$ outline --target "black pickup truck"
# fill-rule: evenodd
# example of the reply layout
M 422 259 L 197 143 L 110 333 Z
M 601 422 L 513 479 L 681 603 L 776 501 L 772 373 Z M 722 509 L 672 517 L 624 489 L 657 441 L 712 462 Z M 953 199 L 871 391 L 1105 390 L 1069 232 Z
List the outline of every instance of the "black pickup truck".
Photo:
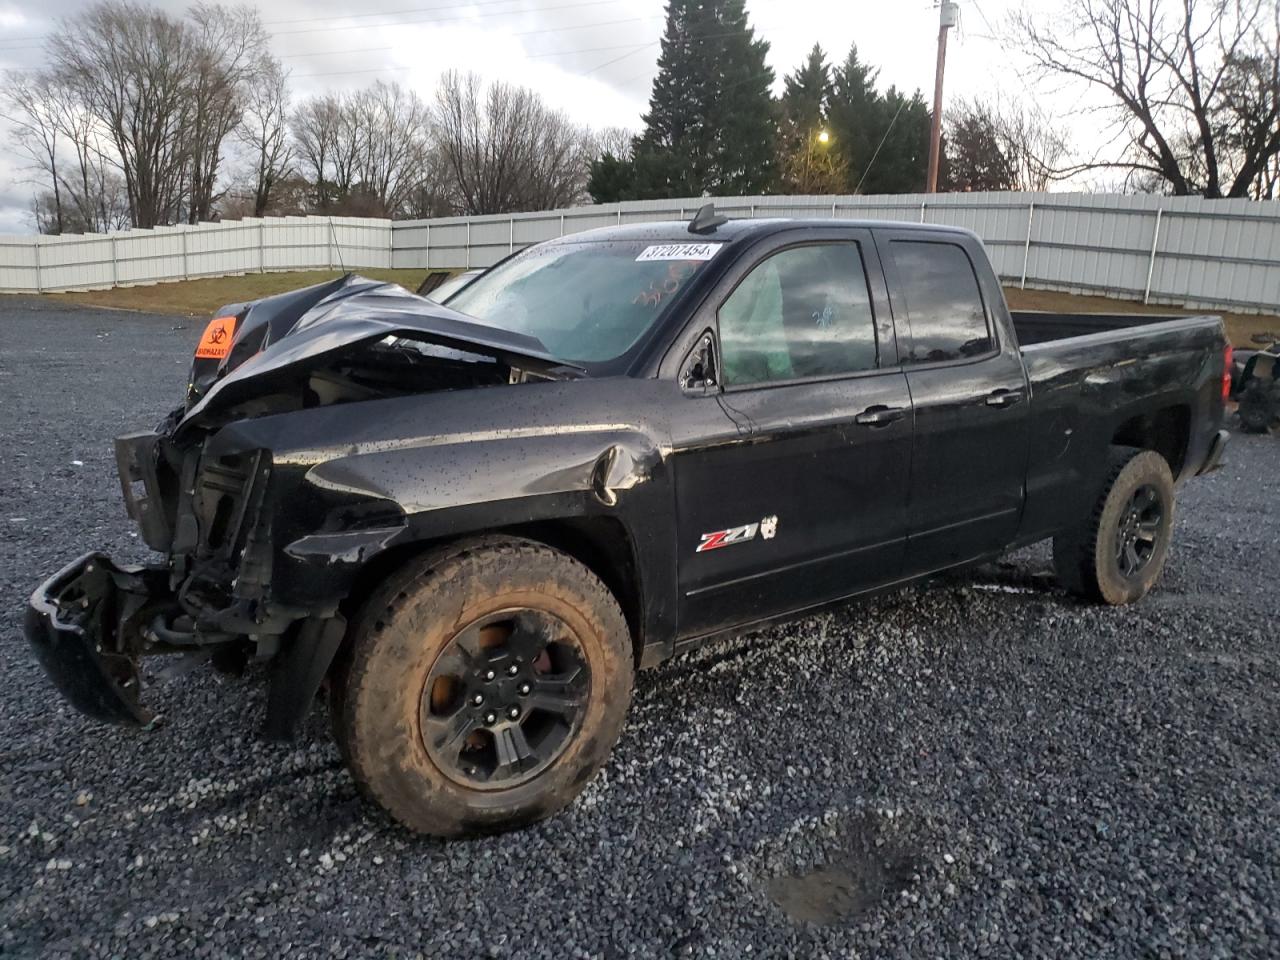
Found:
M 605 761 L 623 725 L 635 672 L 705 640 L 902 585 L 1051 537 L 1062 585 L 1092 600 L 1119 605 L 1143 597 L 1160 574 L 1169 545 L 1177 484 L 1218 465 L 1231 363 L 1220 319 L 1011 314 L 978 237 L 958 228 L 846 221 L 723 220 L 704 208 L 693 222 L 623 226 L 563 238 L 518 252 L 439 304 L 357 276 L 220 310 L 197 347 L 186 402 L 156 429 L 115 441 L 125 505 L 162 562 L 127 567 L 90 553 L 51 577 L 30 599 L 25 633 L 55 684 L 78 709 L 106 721 L 147 724 L 139 660 L 153 654 L 208 656 L 223 669 L 270 659 L 266 732 L 287 737 L 326 690 L 337 740 L 360 788 L 410 829 L 449 837 L 508 828 L 549 815 L 569 802 Z

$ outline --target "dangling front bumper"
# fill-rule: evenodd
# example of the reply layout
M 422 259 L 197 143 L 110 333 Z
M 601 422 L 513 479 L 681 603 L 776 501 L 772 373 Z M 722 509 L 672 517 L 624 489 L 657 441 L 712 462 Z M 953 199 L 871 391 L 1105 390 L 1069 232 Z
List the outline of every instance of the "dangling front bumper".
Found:
M 173 605 L 166 567 L 118 566 L 101 553 L 89 553 L 68 565 L 40 585 L 30 598 L 25 619 L 25 634 L 43 668 L 62 695 L 81 712 L 104 722 L 142 725 L 152 720 L 152 713 L 138 700 L 141 687 L 137 660 L 145 641 L 141 631 L 150 616 Z

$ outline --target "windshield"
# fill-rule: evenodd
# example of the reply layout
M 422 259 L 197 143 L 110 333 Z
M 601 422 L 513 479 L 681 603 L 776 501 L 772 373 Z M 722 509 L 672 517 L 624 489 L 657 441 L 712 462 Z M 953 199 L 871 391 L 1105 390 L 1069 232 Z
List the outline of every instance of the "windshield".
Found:
M 470 270 L 447 279 L 425 295 L 427 299 L 443 304 L 459 290 L 468 285 L 480 275 L 481 271 L 475 270 Z
M 657 321 L 672 300 L 719 250 L 721 243 L 648 243 L 641 241 L 587 241 L 533 247 L 483 275 L 448 300 L 448 306 L 489 325 L 537 337 L 552 355 L 569 362 L 602 363 L 624 354 Z

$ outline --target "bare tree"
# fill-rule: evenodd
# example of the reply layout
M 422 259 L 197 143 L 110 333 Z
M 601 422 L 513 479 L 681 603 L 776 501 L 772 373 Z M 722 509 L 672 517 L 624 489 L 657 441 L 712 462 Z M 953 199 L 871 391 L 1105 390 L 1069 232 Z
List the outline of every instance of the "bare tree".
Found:
M 629 161 L 633 154 L 633 143 L 637 134 L 632 130 L 617 126 L 610 126 L 589 133 L 588 138 L 589 151 L 593 159 L 608 155 L 622 161 Z
M 450 71 L 443 76 L 438 89 L 435 114 L 439 146 L 457 190 L 462 211 L 473 214 L 542 209 L 571 204 L 583 196 L 591 145 L 588 133 L 568 120 L 564 113 L 550 109 L 532 90 L 496 82 L 484 90 L 478 76 Z
M 12 123 L 12 136 L 21 151 L 26 154 L 41 190 L 34 205 L 38 230 L 45 233 L 102 232 L 128 223 L 127 202 L 122 205 L 123 181 L 110 170 L 101 123 L 81 105 L 75 92 L 50 71 L 14 72 L 7 76 L 4 116 Z
M 49 74 L 41 72 L 29 77 L 20 71 L 6 71 L 5 117 L 12 125 L 12 138 L 40 179 L 36 182 L 50 184 L 50 202 L 42 212 L 39 203 L 36 208 L 37 228 L 42 232 L 62 234 L 65 222 L 61 186 L 58 173 L 59 151 L 62 139 L 61 116 L 65 109 L 62 103 L 66 93 Z
M 192 224 L 209 218 L 216 196 L 215 192 L 224 140 L 240 124 L 250 92 L 266 82 L 273 62 L 268 51 L 268 37 L 256 10 L 246 7 L 226 7 L 214 4 L 200 3 L 190 9 L 188 16 L 196 69 L 191 79 L 192 120 L 186 144 L 189 152 L 188 168 L 187 221 Z
M 999 120 L 990 104 L 979 100 L 966 101 L 960 100 L 948 109 L 945 119 L 945 134 L 942 164 L 942 180 L 947 191 L 1005 191 L 1015 189 L 1015 162 L 1000 133 Z
M 952 190 L 1013 190 L 1037 192 L 1046 190 L 1053 181 L 1060 178 L 1068 145 L 1053 121 L 1038 110 L 1012 100 L 1004 103 L 975 99 L 960 101 L 949 110 L 946 122 L 946 181 Z
M 349 93 L 339 96 L 337 118 L 332 148 L 332 184 L 338 197 L 344 199 L 349 198 L 357 179 L 357 172 L 363 150 L 366 131 L 364 120 L 360 115 L 356 97 Z
M 1046 20 L 1026 10 L 1013 18 L 1014 36 L 1045 75 L 1071 79 L 1101 91 L 1121 134 L 1123 156 L 1079 163 L 1076 170 L 1110 166 L 1157 177 L 1176 195 L 1245 197 L 1276 188 L 1267 174 L 1280 150 L 1280 4 L 1271 0 L 1070 0 L 1055 19 Z
M 424 176 L 430 118 L 428 110 L 417 94 L 406 90 L 398 84 L 379 82 L 350 98 L 346 112 L 351 116 L 350 126 L 358 130 L 356 156 L 353 174 L 361 189 L 376 205 L 382 215 L 393 216 L 400 212 Z
M 276 59 L 270 58 L 264 62 L 259 81 L 247 90 L 243 117 L 236 137 L 250 154 L 253 196 L 252 215 L 260 217 L 267 212 L 277 185 L 290 176 L 294 159 L 293 142 L 289 137 L 287 124 L 288 84 L 287 74 Z
M 307 100 L 296 109 L 292 119 L 293 137 L 305 172 L 315 184 L 316 204 L 320 209 L 379 216 L 402 216 L 409 209 L 419 209 L 432 190 L 424 190 L 424 180 L 437 167 L 432 153 L 430 112 L 419 96 L 396 83 L 378 82 L 367 88 L 340 94 L 329 94 Z
M 49 60 L 57 78 L 76 93 L 82 106 L 104 124 L 125 182 L 133 225 L 147 227 L 174 220 L 180 206 L 194 118 L 192 80 L 198 69 L 198 51 L 185 25 L 161 12 L 123 0 L 94 5 L 74 20 L 68 20 L 48 41 Z
M 328 210 L 333 200 L 328 179 L 336 148 L 342 104 L 334 94 L 307 99 L 292 113 L 290 124 L 295 149 L 305 176 L 315 185 L 315 206 L 322 210 Z
M 197 3 L 182 20 L 133 0 L 103 0 L 64 22 L 47 42 L 50 81 L 69 93 L 73 108 L 64 112 L 64 134 L 73 128 L 80 185 L 77 196 L 87 198 L 95 181 L 100 201 L 109 194 L 104 188 L 110 166 L 117 167 L 123 180 L 132 224 L 145 227 L 186 219 L 190 223 L 209 217 L 216 199 L 225 139 L 241 122 L 247 97 L 267 79 L 271 65 L 266 34 L 255 10 Z M 96 217 L 101 224 L 111 220 L 106 204 L 99 202 Z

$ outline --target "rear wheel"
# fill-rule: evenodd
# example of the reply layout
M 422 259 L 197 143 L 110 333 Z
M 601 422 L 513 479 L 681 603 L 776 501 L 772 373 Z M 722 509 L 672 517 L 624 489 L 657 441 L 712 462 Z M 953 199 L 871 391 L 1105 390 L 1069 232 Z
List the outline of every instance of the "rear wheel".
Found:
M 633 686 L 631 647 L 625 620 L 613 596 L 594 574 L 576 560 L 540 544 L 511 538 L 489 538 L 457 545 L 422 559 L 386 582 L 369 600 L 353 625 L 349 655 L 335 681 L 332 704 L 335 729 L 353 776 L 364 792 L 402 823 L 417 832 L 450 837 L 505 830 L 548 816 L 568 804 L 605 761 L 621 730 Z
M 1116 605 L 1133 602 L 1147 594 L 1161 574 L 1170 543 L 1175 503 L 1173 476 L 1166 459 L 1156 452 L 1120 447 L 1112 452 L 1107 479 L 1088 520 L 1075 530 L 1068 530 L 1054 539 L 1054 561 L 1060 582 L 1070 591 L 1095 601 Z

